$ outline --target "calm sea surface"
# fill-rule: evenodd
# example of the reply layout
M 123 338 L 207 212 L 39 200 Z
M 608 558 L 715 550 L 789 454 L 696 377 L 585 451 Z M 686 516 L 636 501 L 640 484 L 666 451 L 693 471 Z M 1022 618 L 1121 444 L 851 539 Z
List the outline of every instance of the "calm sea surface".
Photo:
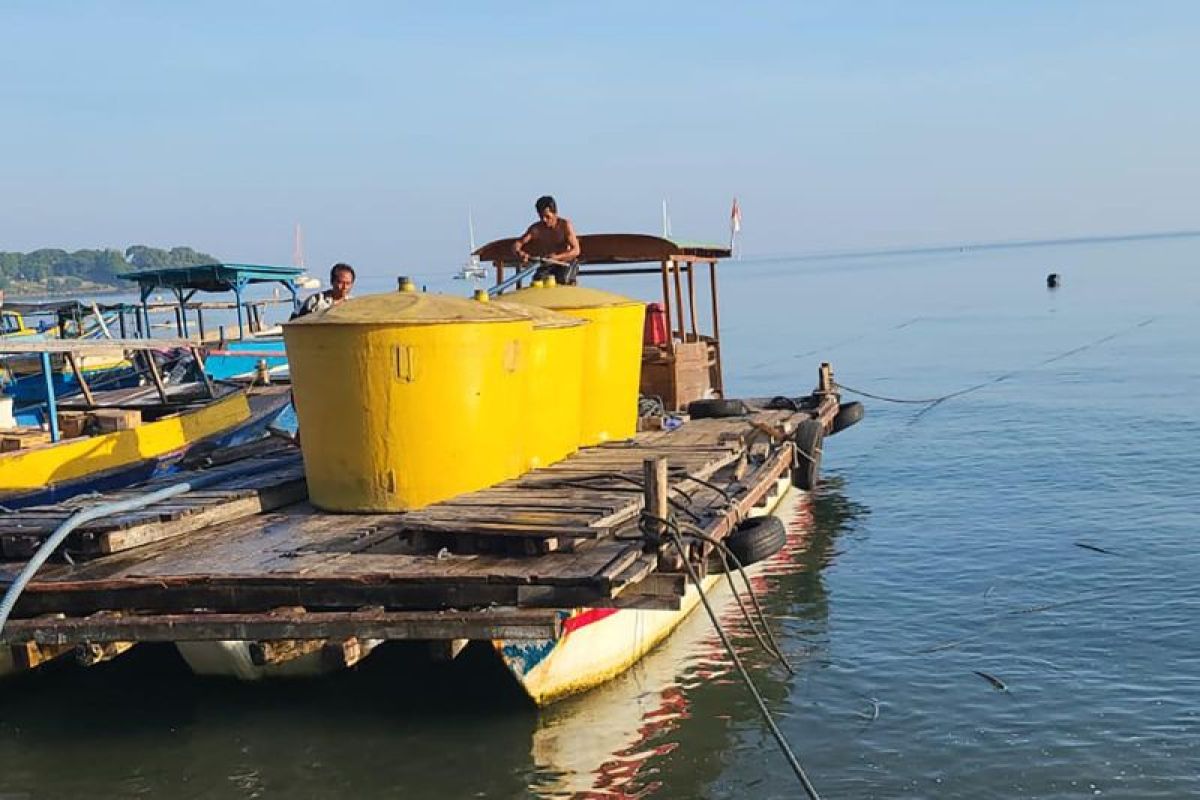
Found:
M 933 406 L 869 401 L 865 422 L 826 443 L 826 484 L 814 496 L 793 496 L 780 512 L 790 524 L 792 543 L 755 578 L 775 630 L 797 671 L 790 677 L 760 653 L 726 594 L 718 603 L 775 716 L 826 798 L 1183 798 L 1200 796 L 1200 356 L 1200 239 L 1185 239 L 815 260 L 733 262 L 724 267 L 722 320 L 730 388 L 744 395 L 808 392 L 824 359 L 846 386 L 900 399 L 934 398 L 979 387 Z M 355 671 L 315 681 L 255 686 L 195 679 L 170 648 L 141 647 L 111 663 L 89 669 L 57 665 L 0 685 L 0 797 L 165 797 L 654 798 L 797 797 L 800 791 L 701 612 L 639 666 L 604 688 L 538 713 L 525 705 L 497 665 L 476 658 L 437 669 L 406 666 L 403 648 L 381 648 Z M 1063 288 L 1050 293 L 1043 279 L 1051 271 L 1063 274 Z

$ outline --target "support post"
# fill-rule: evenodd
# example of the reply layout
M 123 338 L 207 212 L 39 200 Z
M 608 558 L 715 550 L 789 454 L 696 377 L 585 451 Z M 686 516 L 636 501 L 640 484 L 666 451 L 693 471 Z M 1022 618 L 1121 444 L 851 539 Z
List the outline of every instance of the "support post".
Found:
M 672 261 L 675 299 L 678 310 L 678 335 L 681 342 L 686 341 L 685 334 L 684 309 L 682 294 L 682 290 L 679 261 Z
M 718 308 L 719 304 L 716 271 L 717 261 L 713 260 L 709 262 L 710 288 L 712 307 L 712 337 L 715 350 L 716 384 L 714 388 L 719 396 L 723 397 L 723 373 L 719 325 L 719 313 Z
M 694 262 L 690 260 L 687 264 L 687 284 L 692 336 L 694 341 L 699 341 L 699 337 L 696 306 L 696 298 L 694 278 Z
M 91 389 L 79 364 L 76 354 L 72 352 L 67 352 L 66 357 L 67 361 L 75 376 L 85 400 L 89 406 L 95 406 L 95 400 Z
M 152 353 L 149 349 L 141 352 L 143 358 L 160 398 L 164 404 L 168 402 L 168 395 L 157 364 Z
M 244 286 L 240 280 L 234 283 L 234 289 L 236 305 L 239 335 L 240 340 L 245 340 L 245 324 L 244 317 L 243 298 L 242 294 Z
M 665 259 L 661 264 L 662 270 L 662 281 L 665 323 L 668 339 L 668 345 L 673 353 L 674 349 L 670 340 L 672 336 L 672 320 L 669 281 L 668 269 L 671 262 Z
M 664 455 L 643 460 L 643 482 L 644 504 L 645 511 L 656 518 L 664 520 L 668 518 L 669 508 L 668 460 Z M 661 536 L 665 533 L 665 527 L 661 522 L 649 521 L 648 528 Z
M 53 381 L 53 371 L 49 353 L 44 351 L 41 355 L 41 363 L 47 396 L 47 413 L 52 442 L 59 442 L 61 438 L 57 416 L 57 404 Z
M 216 394 L 212 380 L 206 370 L 206 365 L 202 354 L 199 348 L 193 346 L 190 351 L 194 359 L 200 374 L 201 378 L 205 385 L 207 394 L 209 398 L 215 398 Z

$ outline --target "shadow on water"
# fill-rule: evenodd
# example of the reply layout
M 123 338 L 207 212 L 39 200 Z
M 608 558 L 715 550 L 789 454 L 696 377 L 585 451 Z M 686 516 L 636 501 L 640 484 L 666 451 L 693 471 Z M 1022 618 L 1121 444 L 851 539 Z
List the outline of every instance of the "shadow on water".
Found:
M 476 643 L 452 663 L 430 663 L 414 644 L 392 643 L 380 647 L 355 669 L 322 678 L 247 683 L 194 677 L 170 645 L 142 645 L 113 662 L 83 669 L 66 658 L 0 684 L 0 792 L 4 797 L 151 796 L 195 797 L 322 796 L 499 797 L 693 797 L 704 793 L 727 759 L 735 756 L 734 731 L 758 724 L 756 712 L 702 610 L 696 610 L 668 640 L 625 675 L 591 693 L 537 712 L 487 646 Z M 835 479 L 815 498 L 793 494 L 778 511 L 789 525 L 789 544 L 777 557 L 753 570 L 752 582 L 774 625 L 800 628 L 786 637 L 797 675 L 791 678 L 760 651 L 725 584 L 713 593 L 716 608 L 769 703 L 782 703 L 794 681 L 816 665 L 812 654 L 793 645 L 821 638 L 828 601 L 820 572 L 833 561 L 836 541 L 864 511 L 845 499 Z

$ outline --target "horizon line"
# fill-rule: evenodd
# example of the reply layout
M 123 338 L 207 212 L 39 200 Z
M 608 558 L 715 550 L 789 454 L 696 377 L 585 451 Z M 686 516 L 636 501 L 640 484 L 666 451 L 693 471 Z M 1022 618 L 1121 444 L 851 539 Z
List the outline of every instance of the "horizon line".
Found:
M 1182 230 L 1066 237 L 1036 239 L 1024 239 L 929 245 L 901 246 L 888 246 L 877 248 L 854 250 L 836 250 L 794 254 L 776 254 L 745 257 L 742 261 L 763 261 L 783 259 L 810 261 L 886 255 L 931 254 L 949 252 L 964 252 L 970 250 L 992 250 L 1054 245 L 1072 245 L 1109 242 L 1136 241 L 1176 238 L 1200 237 L 1200 230 Z

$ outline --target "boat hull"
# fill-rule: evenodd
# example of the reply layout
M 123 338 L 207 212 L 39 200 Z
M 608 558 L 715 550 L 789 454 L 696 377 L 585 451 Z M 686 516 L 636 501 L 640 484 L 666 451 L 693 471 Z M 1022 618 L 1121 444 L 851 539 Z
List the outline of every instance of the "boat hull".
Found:
M 562 633 L 557 640 L 527 641 L 494 640 L 493 645 L 506 666 L 535 704 L 543 706 L 596 687 L 616 677 L 634 665 L 672 632 L 700 604 L 700 590 L 690 584 L 678 610 L 619 609 L 575 609 L 563 612 Z M 751 516 L 762 516 L 773 512 L 790 487 L 788 479 L 779 479 L 765 506 L 752 511 Z M 704 592 L 711 589 L 723 576 L 711 574 L 701 581 Z
M 10 509 L 55 503 L 83 493 L 114 491 L 176 471 L 185 457 L 201 448 L 212 449 L 239 444 L 259 437 L 288 404 L 287 396 L 282 394 L 274 402 L 261 404 L 253 412 L 244 395 L 239 392 L 203 408 L 129 430 L 64 442 L 0 457 L 0 505 Z

